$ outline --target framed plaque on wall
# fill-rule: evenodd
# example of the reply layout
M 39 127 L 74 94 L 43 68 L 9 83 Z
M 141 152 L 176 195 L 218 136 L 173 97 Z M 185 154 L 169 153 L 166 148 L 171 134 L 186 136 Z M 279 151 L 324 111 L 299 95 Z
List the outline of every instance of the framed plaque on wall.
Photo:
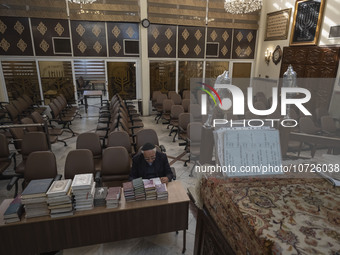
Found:
M 287 39 L 290 21 L 291 11 L 293 9 L 289 8 L 291 9 L 285 9 L 280 11 L 269 13 L 267 14 L 266 29 L 265 37 L 265 41 L 279 40 L 283 40 Z
M 317 45 L 319 35 L 325 1 L 326 0 L 297 0 L 295 4 L 294 18 L 293 23 L 290 41 L 290 45 L 294 46 L 295 45 Z

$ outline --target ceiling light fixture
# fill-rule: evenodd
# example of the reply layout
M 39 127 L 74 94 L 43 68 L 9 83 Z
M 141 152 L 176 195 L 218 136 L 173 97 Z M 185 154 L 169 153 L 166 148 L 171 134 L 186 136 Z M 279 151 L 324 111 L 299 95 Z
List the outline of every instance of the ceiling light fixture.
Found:
M 225 0 L 224 7 L 226 12 L 233 14 L 244 14 L 256 11 L 261 9 L 262 7 L 262 0 Z
M 91 4 L 97 0 L 67 0 L 72 3 L 81 4 L 81 5 L 84 4 Z

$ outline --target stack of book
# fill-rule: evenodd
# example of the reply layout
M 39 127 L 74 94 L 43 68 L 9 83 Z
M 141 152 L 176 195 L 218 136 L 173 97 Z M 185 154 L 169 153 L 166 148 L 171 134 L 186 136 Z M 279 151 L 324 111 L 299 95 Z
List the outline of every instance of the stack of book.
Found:
M 100 206 L 105 206 L 106 204 L 106 199 L 108 192 L 108 188 L 106 187 L 99 187 L 95 189 L 94 201 L 94 205 L 95 207 Z
M 12 223 L 20 221 L 22 213 L 23 213 L 23 206 L 21 202 L 21 197 L 19 196 L 17 196 L 10 204 L 6 210 L 4 214 L 4 220 L 5 224 Z
M 123 183 L 123 185 L 124 195 L 127 202 L 131 201 L 135 201 L 135 195 L 133 185 L 131 181 L 129 182 L 127 182 Z
M 71 185 L 72 181 L 71 179 L 67 179 L 65 180 L 58 180 L 53 182 L 51 186 L 47 192 L 47 199 L 48 207 L 51 211 L 50 210 L 50 214 L 52 218 L 73 215 L 73 209 L 71 191 Z
M 157 196 L 157 200 L 168 199 L 168 193 L 167 188 L 165 183 L 161 183 L 160 180 L 158 183 L 158 180 L 156 186 L 155 184 Z
M 47 203 L 47 200 L 46 193 L 51 185 L 53 181 L 52 177 L 47 179 L 33 180 L 27 185 L 27 186 L 22 193 L 21 198 L 22 204 L 24 204 L 25 209 L 26 213 L 25 217 L 28 218 L 43 216 L 48 215 L 50 214 Z
M 135 179 L 131 182 L 133 182 L 134 191 L 135 195 L 135 198 L 137 201 L 141 200 L 145 200 L 146 199 L 144 186 L 142 178 L 141 177 L 136 179 Z
M 110 187 L 108 190 L 108 194 L 106 198 L 106 207 L 109 208 L 117 208 L 119 204 L 120 196 L 121 192 L 121 188 L 119 187 Z
M 153 200 L 157 198 L 156 192 L 155 185 L 153 181 L 154 180 L 149 180 L 145 179 L 143 180 L 146 197 L 146 200 Z
M 75 175 L 73 181 L 71 185 L 73 196 L 74 194 L 75 206 L 75 210 L 79 211 L 84 210 L 89 210 L 93 209 L 93 204 L 95 189 L 95 183 L 93 179 L 93 174 L 77 174 L 79 175 Z

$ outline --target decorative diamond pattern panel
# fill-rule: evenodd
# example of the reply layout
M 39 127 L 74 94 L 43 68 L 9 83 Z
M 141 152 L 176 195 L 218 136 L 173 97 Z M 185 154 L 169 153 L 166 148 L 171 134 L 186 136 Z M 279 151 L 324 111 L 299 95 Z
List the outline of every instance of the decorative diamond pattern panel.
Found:
M 207 31 L 208 34 L 207 38 L 207 42 L 211 43 L 211 42 L 220 44 L 219 45 L 217 55 L 218 56 L 207 56 L 207 58 L 212 59 L 230 59 L 231 55 L 231 53 L 232 29 L 216 28 L 208 28 Z
M 129 49 L 126 48 L 127 42 L 134 41 L 139 41 L 139 24 L 135 23 L 125 23 L 107 22 L 107 30 L 109 47 L 109 57 L 138 57 L 140 54 L 133 54 L 129 53 Z
M 99 56 L 106 57 L 107 55 L 106 45 L 105 22 L 76 21 L 71 21 L 72 38 L 73 46 L 73 52 L 74 56 L 94 56 L 101 57 Z M 112 28 L 108 31 L 112 31 L 113 27 Z
M 30 30 L 29 25 L 28 18 L 6 17 L 1 16 L 0 19 L 0 55 L 12 55 L 29 56 L 33 56 L 33 51 Z
M 178 29 L 179 29 L 178 34 L 178 57 L 181 58 L 203 58 L 204 56 L 205 44 L 204 46 L 205 36 L 205 28 L 203 27 L 189 27 L 179 26 Z
M 234 38 L 233 41 L 233 45 L 232 58 L 235 59 L 254 59 L 254 55 L 256 42 L 256 35 L 257 31 L 255 30 L 243 29 L 234 29 L 234 33 L 233 34 Z
M 152 24 L 148 29 L 148 55 L 149 57 L 162 58 L 175 58 L 176 56 L 176 26 L 164 25 L 156 25 Z M 156 51 L 155 50 L 154 45 L 156 44 L 160 50 Z
M 54 43 L 52 38 L 56 38 L 60 37 L 65 38 L 70 38 L 69 24 L 67 20 L 51 19 L 32 18 L 31 23 L 35 48 L 36 56 L 71 56 L 71 54 L 64 53 L 62 54 L 55 54 L 54 49 Z

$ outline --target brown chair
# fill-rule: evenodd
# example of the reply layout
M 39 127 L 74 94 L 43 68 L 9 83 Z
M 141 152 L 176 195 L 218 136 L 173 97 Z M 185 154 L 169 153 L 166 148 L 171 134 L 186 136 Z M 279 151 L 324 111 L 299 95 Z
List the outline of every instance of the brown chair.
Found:
M 189 122 L 187 129 L 188 141 L 189 147 L 188 145 L 187 150 L 190 154 L 189 153 L 189 158 L 186 162 L 185 160 L 184 166 L 187 166 L 187 162 L 189 162 L 194 159 L 194 164 L 191 170 L 189 175 L 190 177 L 194 176 L 192 174 L 195 167 L 199 161 L 200 153 L 201 142 L 202 128 L 202 123 L 198 122 L 191 122 L 190 124 Z
M 24 174 L 25 170 L 26 161 L 30 153 L 37 151 L 48 151 L 50 150 L 50 146 L 47 141 L 46 134 L 42 132 L 30 132 L 25 134 L 24 133 L 22 140 L 21 152 L 22 156 L 22 162 L 18 165 L 16 171 L 14 171 L 18 174 Z
M 177 94 L 173 94 L 171 98 L 173 101 L 175 105 L 181 105 L 182 101 L 182 99 L 180 95 L 176 93 Z
M 110 133 L 108 137 L 107 147 L 118 147 L 116 146 L 124 147 L 128 152 L 131 156 L 133 153 L 132 147 L 131 143 L 130 138 L 127 132 L 123 131 L 118 131 L 118 130 Z
M 170 123 L 170 118 L 171 108 L 174 104 L 173 100 L 169 99 L 165 99 L 163 102 L 163 112 L 162 117 L 166 122 L 162 123 L 164 124 L 168 124 Z M 169 128 L 169 124 L 168 126 L 167 128 Z
M 10 128 L 9 130 L 12 137 L 13 142 L 15 149 L 19 152 L 17 153 L 21 153 L 22 144 L 22 140 L 25 133 L 24 128 Z
M 188 112 L 192 114 L 193 120 L 195 122 L 200 122 L 202 121 L 201 106 L 198 104 L 191 104 L 190 103 Z
M 95 178 L 95 181 L 98 183 L 100 180 L 100 172 L 96 172 L 94 166 L 93 156 L 91 151 L 87 149 L 76 149 L 78 150 L 73 150 L 69 152 L 66 158 L 64 170 L 64 175 L 65 179 L 73 179 L 75 174 L 81 174 L 90 173 L 94 174 Z
M 35 151 L 37 152 L 32 152 L 28 157 L 26 161 L 26 163 L 24 175 L 24 180 L 22 184 L 22 188 L 24 189 L 28 184 L 31 180 L 40 179 L 50 178 L 54 178 L 54 180 L 60 180 L 62 176 L 57 173 L 57 167 L 56 158 L 53 152 L 49 151 Z M 15 194 L 14 198 L 17 195 Z
M 182 98 L 185 99 L 190 99 L 190 93 L 191 95 L 190 90 L 184 90 L 182 94 Z
M 10 153 L 7 139 L 5 135 L 0 133 L 0 180 L 10 179 L 16 175 L 14 174 L 4 174 L 4 173 L 9 166 L 11 165 L 13 159 L 14 167 L 14 171 L 16 168 L 16 153 L 14 152 Z
M 102 152 L 102 148 L 99 137 L 96 133 L 92 133 L 88 132 L 87 133 L 83 133 L 78 136 L 77 138 L 76 145 L 76 149 L 88 149 L 92 152 L 95 168 L 96 172 L 101 170 Z
M 59 136 L 63 134 L 64 130 L 60 128 L 56 128 L 56 127 L 50 125 L 48 129 L 48 131 L 50 135 Z M 36 111 L 34 111 L 31 115 L 32 118 L 35 123 L 43 124 L 47 121 Z M 39 132 L 40 131 L 43 131 L 43 129 L 42 127 L 38 127 Z
M 180 114 L 184 112 L 182 105 L 173 105 L 171 109 L 170 120 L 170 124 L 172 127 L 169 133 L 169 136 L 171 136 L 174 131 L 175 133 L 175 134 L 173 138 L 173 142 L 175 142 L 175 139 L 178 133 L 178 119 Z
M 155 118 L 156 121 L 157 119 L 157 125 L 159 120 L 162 116 L 163 112 L 163 102 L 166 98 L 167 100 L 167 95 L 163 94 L 159 94 L 158 93 L 156 102 L 155 106 L 158 113 L 157 114 Z
M 103 152 L 103 157 L 101 171 L 100 173 L 101 177 L 101 183 L 106 183 L 110 182 L 110 186 L 115 186 L 120 185 L 124 182 L 128 181 L 130 172 L 131 164 L 131 160 L 128 152 L 125 147 L 118 146 L 116 147 L 112 147 L 106 148 Z
M 48 108 L 46 107 L 41 107 L 35 104 L 31 97 L 27 96 L 29 95 L 24 94 L 23 96 L 22 94 L 22 97 L 30 106 L 32 108 L 36 111 L 41 114 L 45 113 L 43 112 Z
M 10 119 L 11 119 L 12 123 L 18 123 L 21 116 L 18 111 L 13 104 L 8 104 L 4 106 Z
M 138 131 L 136 134 L 136 140 L 135 151 L 136 153 L 139 149 L 141 147 L 146 143 L 150 143 L 156 145 L 160 147 L 162 152 L 165 152 L 165 149 L 163 145 L 159 145 L 159 140 L 156 131 L 152 129 L 145 129 Z
M 179 116 L 178 126 L 179 130 L 178 138 L 183 140 L 187 141 L 187 131 L 188 123 L 189 125 L 191 118 L 192 120 L 192 115 L 189 113 L 181 113 Z
M 189 111 L 190 99 L 183 99 L 182 102 L 182 106 L 184 110 L 184 112 L 188 112 Z
M 156 108 L 157 96 L 160 94 L 162 94 L 161 91 L 153 91 L 152 96 L 152 107 Z

